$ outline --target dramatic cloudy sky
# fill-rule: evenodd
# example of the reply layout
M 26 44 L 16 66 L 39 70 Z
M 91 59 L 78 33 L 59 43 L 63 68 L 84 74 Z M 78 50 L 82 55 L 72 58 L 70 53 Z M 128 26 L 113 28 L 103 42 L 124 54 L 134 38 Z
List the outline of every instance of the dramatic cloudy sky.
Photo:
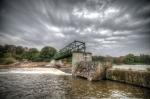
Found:
M 82 41 L 86 43 L 87 51 L 93 53 L 93 55 L 103 55 L 103 56 L 107 55 L 116 56 L 125 55 L 131 53 L 138 55 L 141 53 L 150 54 L 150 0 L 141 0 L 1 0 L 0 5 L 0 45 L 9 44 L 20 45 L 25 47 L 26 46 L 30 48 L 35 47 L 40 50 L 45 46 L 52 46 L 59 50 L 67 45 L 73 41 L 76 40 Z

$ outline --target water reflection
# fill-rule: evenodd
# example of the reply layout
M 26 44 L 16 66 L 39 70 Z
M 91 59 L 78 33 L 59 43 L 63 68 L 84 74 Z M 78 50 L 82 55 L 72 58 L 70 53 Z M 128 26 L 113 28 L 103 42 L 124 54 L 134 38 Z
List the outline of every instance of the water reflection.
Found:
M 45 98 L 49 99 L 50 98 L 65 99 L 69 99 L 80 98 L 78 99 L 84 98 L 88 99 L 95 98 L 149 98 L 149 96 L 150 90 L 145 88 L 135 86 L 127 84 L 112 81 L 106 80 L 100 81 L 90 82 L 85 79 L 77 77 L 74 77 L 63 72 L 64 76 L 59 74 L 62 73 L 61 71 L 49 68 L 48 69 L 42 68 L 36 69 L 38 68 L 30 68 L 22 69 L 24 68 L 20 68 L 18 69 L 6 69 L 0 70 L 0 94 L 1 98 L 5 99 L 9 99 L 16 98 L 14 99 L 20 98 L 24 99 L 28 98 L 32 99 L 36 98 L 37 99 Z M 35 72 L 37 73 L 23 73 L 23 71 L 29 71 Z M 49 73 L 46 71 L 52 72 L 56 71 L 59 75 L 55 74 Z M 43 71 L 42 74 L 36 72 L 38 71 Z M 11 72 L 15 70 L 18 71 L 17 73 Z M 21 72 L 22 70 L 22 73 L 18 73 L 19 71 Z
M 81 98 L 81 97 L 88 98 L 92 98 L 90 97 L 95 98 L 139 98 L 143 97 L 144 98 L 149 97 L 148 95 L 150 91 L 149 89 L 148 91 L 148 89 L 135 86 L 134 86 L 127 84 L 117 82 L 106 80 L 101 81 L 89 82 L 87 80 L 79 78 L 75 78 L 73 77 L 71 82 L 71 86 L 73 87 L 71 91 L 71 95 L 72 97 Z

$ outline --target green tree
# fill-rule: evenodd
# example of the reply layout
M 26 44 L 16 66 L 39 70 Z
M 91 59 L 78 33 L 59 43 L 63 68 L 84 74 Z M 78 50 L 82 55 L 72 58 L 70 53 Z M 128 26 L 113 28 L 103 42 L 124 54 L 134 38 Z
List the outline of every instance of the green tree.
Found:
M 120 65 L 121 64 L 124 62 L 125 56 L 121 56 L 119 57 L 120 61 Z
M 140 54 L 140 62 L 146 64 L 150 64 L 150 55 L 148 55 Z
M 3 61 L 4 66 L 5 65 L 10 64 L 15 62 L 15 59 L 11 57 L 7 58 L 4 58 Z
M 144 62 L 142 63 L 149 64 L 150 64 L 150 55 L 145 55 L 144 58 Z
M 25 49 L 21 46 L 17 46 L 15 50 L 17 55 L 19 55 L 23 54 L 24 50 Z
M 113 59 L 113 63 L 117 64 L 121 64 L 121 62 L 119 57 L 114 57 Z
M 126 55 L 126 56 L 124 60 L 124 63 L 127 64 L 134 64 L 135 63 L 134 59 L 134 57 L 135 59 L 134 54 L 130 54 Z
M 105 61 L 113 62 L 113 60 L 111 56 L 110 55 L 106 55 L 105 57 Z
M 27 53 L 28 55 L 28 47 L 24 47 L 23 50 L 22 57 L 23 59 L 27 59 L 28 58 Z
M 49 46 L 45 46 L 44 49 L 43 47 L 40 53 L 40 57 L 42 60 L 43 61 L 49 61 L 53 58 L 57 51 L 54 47 Z
M 10 53 L 10 57 L 13 57 L 15 54 L 15 47 L 16 49 L 15 45 L 11 45 L 5 44 L 4 49 L 4 53 Z
M 36 48 L 30 48 L 27 53 L 27 59 L 30 60 L 35 61 L 36 60 L 35 57 L 37 53 L 39 53 L 38 49 Z
M 41 61 L 40 54 L 40 53 L 36 53 L 33 57 L 34 60 L 32 61 L 39 62 Z
M 17 60 L 22 61 L 23 59 L 22 54 L 18 55 L 15 55 L 15 57 L 13 57 Z
M 24 48 L 21 46 L 17 46 L 15 49 L 15 54 L 12 56 L 17 60 L 22 61 L 23 59 Z
M 4 48 L 1 44 L 0 46 L 0 62 L 2 62 L 2 58 L 4 57 L 4 51 L 5 53 Z
M 140 63 L 140 57 L 138 56 L 134 56 L 134 62 L 136 63 Z
M 105 61 L 105 57 L 103 56 L 92 56 L 92 60 L 95 61 Z

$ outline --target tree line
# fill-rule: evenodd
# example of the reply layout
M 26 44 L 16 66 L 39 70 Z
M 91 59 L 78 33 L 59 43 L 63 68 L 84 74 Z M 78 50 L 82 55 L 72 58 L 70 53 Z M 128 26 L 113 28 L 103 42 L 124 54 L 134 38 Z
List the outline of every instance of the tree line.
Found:
M 48 46 L 43 47 L 41 51 L 40 51 L 36 48 L 31 48 L 19 46 L 12 45 L 6 44 L 4 46 L 0 45 L 0 64 L 8 64 L 12 63 L 16 61 L 22 62 L 23 61 L 42 62 L 49 62 L 57 52 L 57 51 L 54 47 Z M 140 56 L 136 56 L 133 54 L 128 54 L 128 55 L 117 57 L 112 57 L 108 55 L 104 56 L 92 56 L 92 60 L 95 61 L 109 61 L 113 63 L 114 64 L 120 65 L 121 64 L 136 64 L 140 63 L 145 64 L 150 64 L 150 55 L 148 55 L 140 54 Z
M 19 46 L 12 45 L 6 44 L 4 46 L 0 45 L 0 63 L 3 64 L 9 64 L 14 62 L 17 61 L 21 62 L 22 61 L 28 61 L 39 62 L 43 62 L 43 61 L 47 62 L 51 60 L 56 53 L 57 51 L 54 47 L 48 46 L 43 47 L 41 51 L 40 51 L 36 48 L 31 48 Z
M 128 55 L 117 57 L 112 57 L 108 55 L 106 56 L 92 56 L 92 60 L 95 61 L 109 61 L 113 63 L 114 64 L 120 65 L 121 64 L 150 64 L 150 55 L 148 55 L 140 54 L 140 56 L 136 56 L 133 54 L 126 54 Z

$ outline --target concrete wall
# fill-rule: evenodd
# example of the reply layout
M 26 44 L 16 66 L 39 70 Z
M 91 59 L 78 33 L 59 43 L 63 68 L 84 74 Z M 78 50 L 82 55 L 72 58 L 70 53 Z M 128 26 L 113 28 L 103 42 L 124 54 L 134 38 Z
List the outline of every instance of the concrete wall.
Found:
M 92 53 L 86 53 L 84 56 L 86 62 L 91 61 L 92 61 Z
M 81 61 L 83 62 L 76 63 L 75 65 L 72 69 L 72 75 L 74 76 L 78 76 L 86 78 L 90 81 L 97 80 L 101 80 L 105 78 L 105 66 L 98 61 L 92 62 L 93 61 L 85 62 Z
M 52 66 L 57 65 L 62 65 L 62 64 L 61 60 L 51 60 L 51 62 L 50 62 Z
M 92 53 L 85 52 L 87 53 L 81 52 L 73 52 L 72 55 L 73 53 L 72 58 L 72 66 L 74 66 L 76 62 L 87 61 L 92 61 Z
M 77 62 L 73 65 L 75 66 L 72 66 L 72 76 L 78 76 L 86 78 L 90 81 L 97 80 L 101 80 L 106 78 L 106 71 L 107 69 L 112 67 L 111 62 L 106 62 L 92 61 L 85 62 L 81 61 L 83 62 Z
M 139 71 L 135 70 L 137 71 L 131 70 L 116 69 L 108 69 L 106 72 L 106 78 L 112 80 L 122 82 L 131 84 L 140 86 L 145 87 L 146 87 L 150 88 L 150 72 L 148 71 Z

